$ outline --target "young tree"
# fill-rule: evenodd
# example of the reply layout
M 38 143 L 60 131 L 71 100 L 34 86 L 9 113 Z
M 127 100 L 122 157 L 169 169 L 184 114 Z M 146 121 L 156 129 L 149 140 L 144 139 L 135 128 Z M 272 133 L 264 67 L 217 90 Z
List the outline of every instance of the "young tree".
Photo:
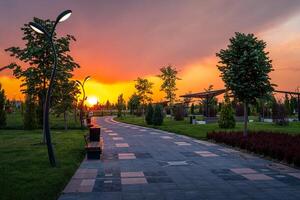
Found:
M 120 94 L 118 97 L 117 103 L 118 117 L 121 117 L 123 113 L 122 111 L 126 108 L 126 104 L 124 98 L 123 99 L 123 94 Z
M 128 103 L 128 107 L 130 111 L 130 115 L 131 114 L 137 113 L 136 112 L 140 105 L 140 97 L 135 93 L 133 94 L 129 97 Z
M 35 101 L 33 95 L 26 95 L 25 104 L 25 112 L 23 121 L 24 123 L 24 129 L 28 130 L 32 130 L 36 128 L 37 128 L 36 117 L 36 108 Z
M 234 112 L 228 95 L 226 92 L 224 96 L 224 101 L 221 107 L 220 117 L 219 118 L 218 123 L 220 128 L 234 128 L 236 124 L 234 116 Z
M 0 85 L 0 128 L 7 126 L 6 125 L 6 114 L 5 110 L 6 98 L 4 88 L 3 90 L 1 83 Z
M 165 92 L 166 94 L 165 99 L 169 101 L 169 105 L 171 106 L 173 105 L 176 98 L 176 93 L 175 93 L 177 89 L 176 85 L 176 81 L 181 79 L 177 77 L 178 73 L 178 72 L 176 68 L 170 65 L 160 68 L 160 70 L 161 74 L 157 76 L 162 79 L 163 82 L 160 88 L 160 90 Z
M 154 112 L 153 107 L 151 103 L 149 103 L 146 110 L 146 115 L 145 119 L 147 124 L 150 125 L 154 124 L 153 123 L 153 114 Z
M 156 104 L 154 108 L 153 118 L 152 123 L 153 121 L 153 125 L 159 126 L 162 125 L 164 116 L 163 113 L 163 109 L 161 105 L 157 104 Z
M 135 87 L 137 91 L 137 94 L 139 97 L 143 107 L 143 115 L 144 113 L 144 108 L 146 104 L 151 102 L 152 100 L 151 96 L 153 93 L 152 91 L 153 85 L 154 84 L 146 79 L 145 79 L 138 77 L 136 81 Z
M 57 102 L 53 102 L 53 109 L 56 114 L 59 115 L 63 114 L 64 118 L 64 126 L 66 131 L 68 129 L 67 122 L 68 115 L 68 111 L 71 111 L 73 108 L 74 102 L 77 102 L 76 96 L 80 93 L 75 81 L 67 81 L 60 84 L 61 85 L 58 86 L 62 88 L 56 93 L 55 94 L 54 98 L 56 101 Z
M 21 29 L 24 35 L 22 39 L 25 41 L 25 48 L 17 47 L 11 47 L 5 50 L 11 54 L 11 56 L 16 58 L 26 65 L 23 69 L 21 66 L 14 63 L 10 64 L 10 67 L 14 66 L 15 68 L 13 72 L 16 78 L 21 79 L 22 83 L 22 92 L 26 94 L 31 95 L 38 100 L 38 106 L 37 110 L 38 112 L 39 124 L 41 125 L 43 121 L 43 107 L 50 78 L 53 64 L 53 57 L 54 55 L 44 34 L 38 34 L 29 27 L 29 24 L 25 24 Z M 58 67 L 52 93 L 53 95 L 52 102 L 58 101 L 54 99 L 55 94 L 60 92 L 60 84 L 72 78 L 73 74 L 72 75 L 73 70 L 80 67 L 73 59 L 69 53 L 70 51 L 70 45 L 72 41 L 76 41 L 74 36 L 68 35 L 67 36 L 58 38 L 54 32 L 54 42 L 57 49 L 58 63 Z M 38 19 L 34 17 L 33 21 L 39 24 L 41 24 L 49 30 L 53 27 L 54 21 Z
M 244 136 L 247 136 L 247 128 L 248 116 L 247 112 L 249 104 L 255 103 L 257 98 L 260 98 L 270 94 L 273 90 L 273 84 L 270 83 L 269 73 L 273 70 L 272 67 L 271 61 L 268 56 L 268 52 L 265 51 L 266 45 L 264 41 L 258 39 L 252 34 L 235 33 L 235 37 L 231 38 L 228 46 L 226 50 L 221 49 L 216 55 L 220 58 L 219 65 L 217 66 L 221 73 L 221 76 L 227 89 L 231 90 L 235 97 L 244 104 Z

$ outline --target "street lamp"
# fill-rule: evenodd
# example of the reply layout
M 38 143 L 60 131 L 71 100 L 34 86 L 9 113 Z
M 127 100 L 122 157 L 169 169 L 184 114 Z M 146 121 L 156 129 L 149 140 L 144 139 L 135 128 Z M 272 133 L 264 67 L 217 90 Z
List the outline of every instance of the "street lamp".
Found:
M 65 11 L 64 11 L 57 17 L 53 27 L 52 30 L 47 30 L 47 28 L 35 22 L 30 22 L 29 25 L 34 31 L 40 34 L 44 34 L 48 40 L 51 46 L 54 56 L 54 62 L 52 70 L 48 89 L 46 95 L 46 99 L 44 104 L 43 129 L 46 140 L 48 152 L 48 155 L 51 166 L 55 167 L 56 165 L 55 155 L 54 154 L 52 145 L 51 138 L 49 123 L 49 112 L 51 95 L 52 89 L 57 67 L 57 53 L 55 45 L 53 41 L 53 37 L 57 24 L 66 20 L 71 16 L 72 12 L 71 10 L 67 10 Z
M 80 114 L 80 118 L 81 128 L 83 128 L 83 109 L 85 98 L 86 100 L 85 94 L 85 90 L 84 88 L 85 82 L 91 78 L 90 76 L 87 76 L 82 83 L 78 80 L 76 80 L 76 83 L 80 85 L 82 89 L 83 93 L 83 98 L 81 104 Z

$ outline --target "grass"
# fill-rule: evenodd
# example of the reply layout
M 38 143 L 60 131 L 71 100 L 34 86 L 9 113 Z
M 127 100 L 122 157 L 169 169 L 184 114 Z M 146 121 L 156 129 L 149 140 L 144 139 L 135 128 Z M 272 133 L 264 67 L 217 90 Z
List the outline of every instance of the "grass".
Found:
M 120 118 L 116 118 L 116 120 L 127 123 L 159 129 L 176 133 L 200 139 L 206 139 L 207 133 L 213 131 L 223 131 L 229 129 L 223 129 L 219 128 L 217 123 L 206 124 L 202 125 L 195 125 L 189 124 L 188 118 L 183 121 L 174 121 L 169 118 L 165 118 L 162 126 L 157 126 L 147 125 L 144 121 L 142 117 L 127 116 Z M 249 130 L 254 131 L 260 131 L 265 130 L 263 131 L 282 132 L 292 134 L 300 134 L 300 122 L 293 122 L 289 124 L 289 126 L 284 127 L 272 124 L 273 123 L 253 122 L 249 124 Z M 238 131 L 243 130 L 243 123 L 237 123 L 236 128 L 231 130 Z
M 20 112 L 15 112 L 7 114 L 7 121 L 6 119 L 7 124 L 5 128 L 6 129 L 19 129 L 19 130 L 23 129 L 23 117 Z M 64 124 L 63 115 L 62 115 L 58 117 L 52 114 L 50 116 L 50 125 L 52 129 L 64 129 Z M 69 130 L 70 129 L 80 129 L 80 124 L 79 117 L 77 118 L 77 122 L 75 122 L 74 118 L 74 114 L 70 113 L 69 112 L 67 122 Z
M 55 168 L 50 167 L 47 155 L 47 149 L 45 145 L 38 144 L 41 140 L 41 130 L 30 131 L 16 130 L 0 130 L 0 199 L 7 200 L 15 199 L 32 200 L 52 200 L 57 199 L 59 195 L 83 159 L 84 155 L 84 142 L 83 137 L 84 131 L 80 130 L 63 131 L 53 130 L 52 134 L 56 158 L 59 166 Z

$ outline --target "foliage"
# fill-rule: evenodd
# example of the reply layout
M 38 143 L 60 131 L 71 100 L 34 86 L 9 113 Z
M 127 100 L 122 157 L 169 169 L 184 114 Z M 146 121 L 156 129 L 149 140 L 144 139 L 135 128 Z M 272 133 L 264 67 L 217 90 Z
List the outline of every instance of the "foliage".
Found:
M 128 107 L 130 111 L 130 114 L 137 114 L 137 111 L 139 107 L 141 102 L 140 101 L 140 96 L 135 93 L 133 94 L 129 97 L 128 103 Z
M 3 90 L 1 83 L 0 85 L 0 128 L 7 126 L 6 125 L 6 114 L 5 110 L 6 98 L 4 88 Z
M 118 117 L 121 117 L 123 113 L 122 111 L 126 108 L 126 104 L 124 98 L 123 99 L 123 94 L 120 94 L 118 97 L 117 103 Z
M 153 107 L 151 103 L 149 103 L 146 110 L 146 114 L 145 119 L 147 124 L 149 125 L 153 124 L 153 117 L 154 111 Z
M 285 104 L 280 103 L 282 102 L 276 102 L 276 100 L 273 104 L 272 111 L 272 118 L 274 123 L 281 126 L 285 126 L 289 124 L 287 117 L 288 117 L 287 114 L 288 113 L 286 108 Z
M 159 126 L 163 124 L 164 117 L 163 113 L 163 109 L 161 105 L 157 104 L 154 107 L 153 119 L 152 122 L 153 120 L 153 125 Z
M 221 73 L 222 80 L 223 80 L 227 89 L 231 90 L 232 94 L 240 101 L 244 103 L 246 112 L 247 110 L 248 104 L 252 104 L 255 103 L 257 98 L 261 98 L 266 96 L 270 94 L 273 90 L 273 86 L 270 81 L 269 73 L 273 70 L 272 66 L 271 61 L 268 56 L 268 52 L 265 51 L 266 46 L 265 42 L 256 38 L 253 34 L 235 33 L 235 37 L 231 38 L 228 46 L 226 50 L 221 49 L 219 53 L 216 54 L 220 59 L 218 67 Z M 247 126 L 248 116 L 245 111 L 245 123 L 244 134 L 247 135 Z
M 177 90 L 176 83 L 177 80 L 179 80 L 181 79 L 177 77 L 178 72 L 176 68 L 170 65 L 160 68 L 160 70 L 161 74 L 157 76 L 162 79 L 163 82 L 160 88 L 160 90 L 165 92 L 166 94 L 165 98 L 168 100 L 170 105 L 173 105 L 176 98 L 176 95 L 175 91 Z
M 137 95 L 138 95 L 142 104 L 142 105 L 146 105 L 146 103 L 148 103 L 152 101 L 151 95 L 154 93 L 152 91 L 153 85 L 154 84 L 146 79 L 145 79 L 138 77 L 136 81 L 135 87 L 137 91 Z
M 227 92 L 224 96 L 224 101 L 221 107 L 220 117 L 219 118 L 218 123 L 220 128 L 234 128 L 236 124 L 234 116 L 234 112 L 228 95 Z
M 67 113 L 72 110 L 77 101 L 77 96 L 80 92 L 77 86 L 75 81 L 65 80 L 67 81 L 60 83 L 62 84 L 57 87 L 61 87 L 59 91 L 53 95 L 54 99 L 56 99 L 56 103 L 53 106 L 54 113 L 58 115 L 58 116 L 62 114 L 64 115 L 64 119 L 65 129 L 67 129 Z
M 16 78 L 21 79 L 22 83 L 21 85 L 22 89 L 21 91 L 26 94 L 31 95 L 38 100 L 38 106 L 37 110 L 39 114 L 39 124 L 41 124 L 43 120 L 43 107 L 48 86 L 52 70 L 54 55 L 48 41 L 43 34 L 38 34 L 29 27 L 29 24 L 25 24 L 21 29 L 23 33 L 23 39 L 25 42 L 25 48 L 17 47 L 10 47 L 5 50 L 11 54 L 9 55 L 16 58 L 26 65 L 23 70 L 19 64 L 11 63 L 15 68 L 13 72 Z M 58 57 L 58 66 L 56 75 L 54 82 L 51 103 L 53 105 L 62 100 L 54 97 L 58 97 L 63 84 L 69 80 L 73 75 L 72 73 L 74 69 L 79 68 L 79 66 L 70 55 L 70 45 L 72 41 L 76 41 L 74 36 L 68 35 L 64 37 L 58 37 L 54 32 L 54 43 L 56 46 Z M 37 23 L 41 24 L 49 30 L 51 30 L 54 24 L 53 21 L 34 18 L 33 21 Z
M 288 163 L 293 164 L 300 166 L 300 135 L 295 135 L 297 136 L 282 133 L 278 133 L 270 132 L 266 131 L 252 132 L 246 137 L 243 136 L 242 132 L 228 132 L 223 131 L 219 132 L 212 132 L 207 135 L 208 139 L 214 140 L 219 143 L 224 143 L 232 146 L 237 147 L 248 150 L 252 152 L 260 154 L 274 158 Z
M 26 94 L 25 105 L 24 122 L 24 129 L 27 130 L 32 130 L 37 128 L 36 115 L 36 107 L 33 95 Z
M 176 121 L 180 121 L 184 120 L 185 113 L 185 109 L 183 104 L 176 104 L 178 105 L 174 105 L 173 108 L 173 112 L 174 118 Z
M 195 114 L 195 106 L 193 102 L 191 105 L 191 114 Z

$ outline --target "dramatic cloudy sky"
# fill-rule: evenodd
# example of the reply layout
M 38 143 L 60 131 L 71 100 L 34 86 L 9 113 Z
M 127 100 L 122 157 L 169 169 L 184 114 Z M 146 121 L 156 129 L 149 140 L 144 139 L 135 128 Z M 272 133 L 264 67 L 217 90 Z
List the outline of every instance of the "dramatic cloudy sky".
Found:
M 82 67 L 74 72 L 76 79 L 82 79 L 87 75 L 91 75 L 92 79 L 87 84 L 88 96 L 96 96 L 102 102 L 109 98 L 114 101 L 119 93 L 124 93 L 127 98 L 134 90 L 134 81 L 138 76 L 146 77 L 155 82 L 155 91 L 158 91 L 160 82 L 156 77 L 160 67 L 169 64 L 175 65 L 180 71 L 181 80 L 178 84 L 178 95 L 191 91 L 201 91 L 210 84 L 214 85 L 216 89 L 224 87 L 216 67 L 217 60 L 214 54 L 226 46 L 230 37 L 236 32 L 253 33 L 267 42 L 275 70 L 271 75 L 273 82 L 277 84 L 279 89 L 295 90 L 300 84 L 300 0 L 179 0 L 88 0 L 47 0 L 0 0 L 0 67 L 14 60 L 3 50 L 8 47 L 18 45 L 24 45 L 21 39 L 22 35 L 20 28 L 23 24 L 32 20 L 33 16 L 54 19 L 58 13 L 65 9 L 73 9 L 73 15 L 69 20 L 59 25 L 57 30 L 59 35 L 72 34 L 77 38 L 77 42 L 72 45 L 72 55 Z M 19 81 L 13 79 L 11 72 L 7 70 L 0 73 L 0 81 L 4 86 L 10 98 L 20 98 L 19 89 Z M 155 99 L 160 100 L 164 95 L 157 92 Z

